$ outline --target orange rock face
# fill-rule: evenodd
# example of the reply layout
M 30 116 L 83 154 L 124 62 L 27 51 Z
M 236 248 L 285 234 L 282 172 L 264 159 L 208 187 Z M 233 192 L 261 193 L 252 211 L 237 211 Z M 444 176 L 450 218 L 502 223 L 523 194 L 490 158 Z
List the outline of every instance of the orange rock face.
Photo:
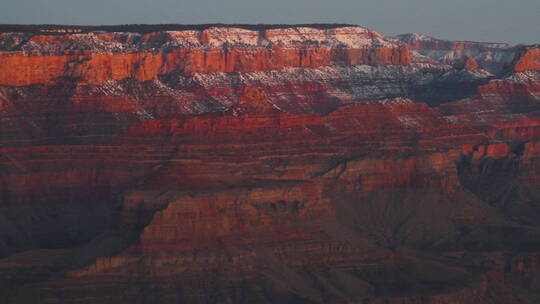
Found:
M 465 64 L 465 68 L 468 70 L 474 71 L 479 69 L 479 65 L 477 61 L 473 58 L 468 58 Z
M 518 72 L 531 71 L 540 71 L 540 48 L 536 47 L 523 47 L 516 56 L 514 67 L 514 71 Z
M 344 66 L 361 64 L 372 65 L 409 65 L 411 59 L 407 48 L 399 45 L 387 47 L 369 46 L 358 48 L 353 47 L 335 48 L 324 46 L 297 45 L 291 46 L 274 45 L 270 47 L 257 45 L 257 32 L 242 32 L 240 38 L 223 36 L 211 31 L 203 31 L 200 35 L 190 32 L 183 34 L 170 34 L 162 37 L 156 34 L 144 36 L 144 40 L 150 42 L 155 39 L 161 39 L 160 43 L 165 43 L 169 40 L 178 39 L 201 43 L 205 47 L 180 46 L 171 50 L 155 51 L 141 50 L 137 52 L 115 53 L 96 53 L 92 50 L 78 51 L 65 50 L 61 55 L 42 55 L 36 52 L 0 52 L 0 85 L 53 84 L 58 77 L 76 78 L 92 84 L 98 84 L 108 79 L 117 79 L 133 78 L 139 81 L 155 79 L 160 75 L 175 72 L 191 75 L 197 73 L 220 72 L 250 72 L 276 70 L 281 70 L 287 67 L 303 67 L 312 68 L 336 65 Z M 50 43 L 61 44 L 61 39 L 56 36 L 34 36 L 31 41 L 39 45 Z M 122 43 L 126 41 L 112 35 L 98 34 L 97 38 L 104 41 Z M 242 39 L 255 44 L 251 46 L 235 45 L 235 38 Z M 231 39 L 232 46 L 214 46 L 210 43 L 229 43 L 227 39 Z M 68 35 L 65 39 L 71 39 Z

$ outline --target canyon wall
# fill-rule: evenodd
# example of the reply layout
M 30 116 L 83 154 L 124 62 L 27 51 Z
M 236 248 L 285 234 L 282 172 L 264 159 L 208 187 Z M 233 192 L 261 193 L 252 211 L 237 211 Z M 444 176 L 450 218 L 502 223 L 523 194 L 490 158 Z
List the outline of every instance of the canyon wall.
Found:
M 435 40 L 418 34 L 387 38 L 371 30 L 351 26 L 248 28 L 223 26 L 175 31 L 98 31 L 74 33 L 2 32 L 0 38 L 0 291 L 8 303 L 175 303 L 499 303 L 534 303 L 538 297 L 539 201 L 540 72 L 538 47 Z
M 133 78 L 138 81 L 156 79 L 159 75 L 178 72 L 190 75 L 197 73 L 220 72 L 247 72 L 279 70 L 289 67 L 308 67 L 313 68 L 334 65 L 344 66 L 361 64 L 374 65 L 408 65 L 411 60 L 406 46 L 384 40 L 379 34 L 360 28 L 341 28 L 328 31 L 305 28 L 295 28 L 280 30 L 267 30 L 263 32 L 229 28 L 213 28 L 206 30 L 147 34 L 137 38 L 137 43 L 122 45 L 124 37 L 104 34 L 80 34 L 60 36 L 32 36 L 25 44 L 17 46 L 20 51 L 4 52 L 0 58 L 0 84 L 9 85 L 54 84 L 59 77 L 76 78 L 91 84 L 98 84 L 109 79 Z M 92 42 L 101 45 L 101 49 L 95 50 L 92 44 L 79 50 L 79 40 Z M 61 47 L 67 40 L 76 45 L 74 49 Z M 0 39 L 9 40 L 11 36 L 5 35 Z

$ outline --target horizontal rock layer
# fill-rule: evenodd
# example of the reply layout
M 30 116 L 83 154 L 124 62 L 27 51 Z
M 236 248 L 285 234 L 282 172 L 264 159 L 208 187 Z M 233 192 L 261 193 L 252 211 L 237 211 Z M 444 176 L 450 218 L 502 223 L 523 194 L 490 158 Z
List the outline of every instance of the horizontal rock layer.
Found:
M 220 72 L 252 72 L 257 71 L 280 70 L 286 67 L 318 67 L 334 65 L 346 66 L 359 64 L 376 65 L 408 65 L 410 61 L 408 51 L 405 47 L 389 48 L 390 47 L 355 49 L 308 48 L 284 49 L 279 47 L 267 48 L 243 48 L 238 47 L 230 49 L 226 48 L 193 50 L 176 50 L 165 53 L 97 54 L 83 51 L 72 51 L 70 55 L 52 56 L 27 56 L 22 52 L 10 52 L 7 56 L 0 53 L 0 84 L 18 86 L 36 84 L 54 84 L 57 78 L 73 78 L 93 84 L 98 84 L 108 79 L 120 80 L 126 78 L 133 78 L 138 81 L 156 79 L 159 75 L 174 72 L 178 72 L 190 75 L 197 73 Z

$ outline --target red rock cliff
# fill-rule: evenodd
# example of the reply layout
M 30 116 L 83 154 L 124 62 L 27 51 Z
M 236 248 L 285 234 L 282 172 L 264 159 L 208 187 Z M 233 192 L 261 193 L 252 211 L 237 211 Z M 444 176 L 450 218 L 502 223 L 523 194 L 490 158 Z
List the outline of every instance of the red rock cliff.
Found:
M 536 46 L 531 46 L 529 47 L 522 47 L 518 52 L 515 59 L 514 64 L 514 71 L 518 72 L 531 71 L 540 71 L 540 47 Z
M 90 34 L 90 38 L 76 35 L 56 36 L 33 36 L 29 41 L 29 50 L 21 51 L 0 52 L 0 84 L 9 85 L 52 84 L 60 77 L 74 77 L 93 84 L 98 84 L 108 79 L 116 79 L 133 78 L 139 81 L 155 79 L 160 75 L 175 72 L 187 74 L 214 72 L 250 72 L 274 70 L 280 70 L 287 67 L 321 67 L 333 65 L 407 65 L 411 62 L 408 49 L 402 45 L 384 40 L 379 34 L 359 28 L 328 30 L 320 30 L 305 28 L 294 28 L 279 30 L 268 30 L 263 33 L 233 28 L 213 28 L 199 32 L 194 31 L 146 34 L 141 38 L 142 42 L 136 47 L 130 49 L 131 44 L 117 36 L 102 34 Z M 57 45 L 62 45 L 63 40 L 91 39 L 104 46 L 97 55 L 94 49 L 79 51 L 63 50 Z M 261 34 L 264 38 L 258 39 Z

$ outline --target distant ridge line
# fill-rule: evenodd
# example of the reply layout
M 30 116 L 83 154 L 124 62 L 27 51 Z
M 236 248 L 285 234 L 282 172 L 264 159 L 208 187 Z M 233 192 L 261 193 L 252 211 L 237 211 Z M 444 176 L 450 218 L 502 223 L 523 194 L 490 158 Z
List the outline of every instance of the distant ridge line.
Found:
M 0 32 L 18 32 L 46 34 L 55 34 L 54 30 L 67 30 L 68 33 L 84 33 L 100 31 L 115 32 L 127 32 L 146 33 L 162 31 L 187 30 L 204 30 L 213 27 L 234 27 L 252 30 L 277 29 L 295 27 L 309 27 L 321 29 L 327 29 L 352 26 L 359 27 L 359 25 L 352 24 L 330 23 L 293 24 L 235 24 L 213 23 L 207 24 L 133 24 L 111 25 L 71 25 L 49 24 L 0 24 Z
M 396 39 L 407 38 L 416 34 L 422 35 L 423 36 L 433 41 L 450 41 L 456 43 L 465 43 L 484 44 L 488 44 L 506 46 L 511 46 L 513 45 L 505 42 L 497 42 L 483 41 L 463 40 L 452 40 L 439 38 L 423 34 L 415 33 L 403 33 L 405 34 L 400 34 L 395 36 Z

